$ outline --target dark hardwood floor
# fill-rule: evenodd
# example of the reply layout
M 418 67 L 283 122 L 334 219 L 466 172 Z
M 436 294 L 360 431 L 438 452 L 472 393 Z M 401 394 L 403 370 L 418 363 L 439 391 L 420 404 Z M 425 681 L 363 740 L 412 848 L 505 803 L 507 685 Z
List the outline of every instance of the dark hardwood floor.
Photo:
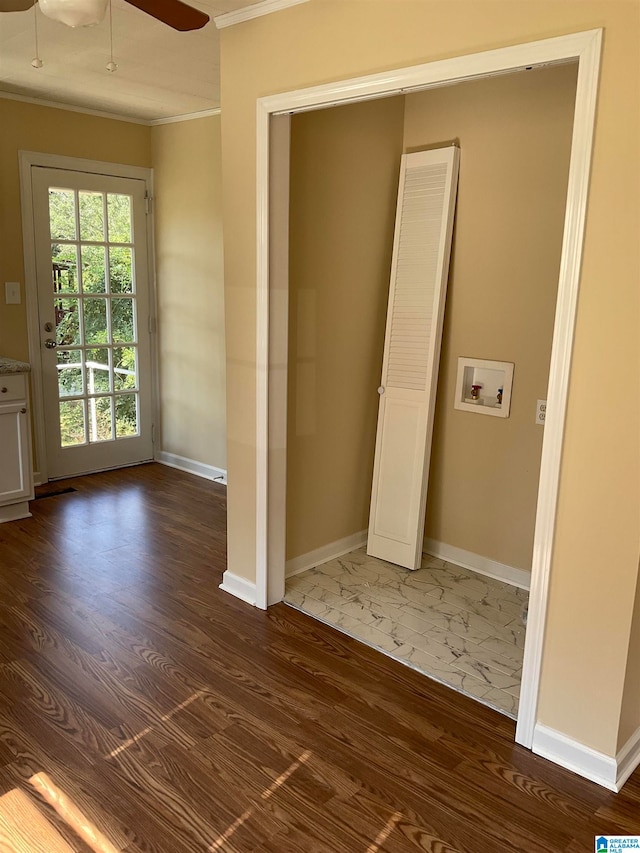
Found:
M 426 850 L 435 853 L 577 853 L 594 850 L 594 834 L 640 833 L 640 772 L 616 796 L 514 746 L 514 724 L 505 717 L 432 681 L 282 604 L 263 613 L 218 590 L 225 563 L 225 487 L 154 464 L 51 484 L 41 494 L 72 486 L 76 491 L 43 497 L 32 503 L 33 518 L 0 525 L 0 795 L 18 787 L 74 851 L 145 853 L 407 853 Z

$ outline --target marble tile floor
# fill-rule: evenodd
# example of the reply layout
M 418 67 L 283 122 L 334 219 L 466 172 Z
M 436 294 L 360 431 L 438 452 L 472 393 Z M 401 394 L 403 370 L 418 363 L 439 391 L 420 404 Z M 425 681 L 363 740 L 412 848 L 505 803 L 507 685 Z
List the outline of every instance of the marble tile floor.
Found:
M 521 614 L 528 599 L 528 592 L 425 554 L 421 568 L 414 572 L 367 555 L 362 548 L 287 579 L 284 602 L 374 647 L 405 664 L 513 718 L 517 717 L 525 633 Z

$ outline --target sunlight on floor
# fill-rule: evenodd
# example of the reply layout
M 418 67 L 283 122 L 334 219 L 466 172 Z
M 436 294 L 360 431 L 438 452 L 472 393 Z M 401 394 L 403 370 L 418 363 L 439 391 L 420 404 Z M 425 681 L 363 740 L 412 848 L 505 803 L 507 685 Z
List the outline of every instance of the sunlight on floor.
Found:
M 28 782 L 33 788 L 56 812 L 63 821 L 96 853 L 121 853 L 111 843 L 80 810 L 64 792 L 60 790 L 46 773 L 42 772 L 31 777 Z
M 0 847 L 8 853 L 23 853 L 27 850 L 51 853 L 73 853 L 72 849 L 21 790 L 16 789 L 0 798 Z M 83 813 L 74 803 L 53 781 L 48 774 L 41 772 L 32 776 L 28 781 L 35 793 L 51 806 L 66 825 L 95 853 L 121 853 Z M 311 750 L 306 750 L 260 794 L 260 800 L 265 801 L 272 797 L 312 755 Z M 255 809 L 250 806 L 209 845 L 207 852 L 223 851 L 227 843 L 240 827 L 253 816 Z M 397 811 L 390 818 L 364 853 L 377 853 L 388 838 L 401 818 L 401 814 Z M 154 727 L 148 726 L 108 754 L 105 758 L 114 758 L 152 732 Z M 206 691 L 198 691 L 158 719 L 166 721 L 204 695 Z M 25 831 L 21 828 L 25 823 L 29 827 Z
M 28 851 L 52 853 L 73 853 L 73 849 L 39 811 L 23 791 L 15 789 L 0 797 L 0 848 L 8 853 L 24 853 Z M 96 827 L 46 773 L 42 772 L 30 777 L 29 783 L 35 792 L 52 807 L 68 827 L 95 853 L 122 853 Z M 299 768 L 311 758 L 312 752 L 306 749 L 259 797 L 264 802 L 279 790 Z M 254 809 L 249 808 L 215 839 L 207 849 L 207 853 L 223 850 L 231 836 L 253 815 Z M 365 853 L 378 853 L 401 819 L 401 814 L 397 811 L 390 818 L 367 849 Z
M 25 853 L 25 851 L 46 851 L 46 853 L 73 853 L 72 849 L 58 833 L 38 811 L 36 807 L 22 791 L 14 789 L 0 797 L 0 849 L 6 853 Z
M 261 799 L 266 800 L 282 786 L 298 768 L 308 760 L 312 754 L 308 749 L 300 756 L 298 760 L 292 763 L 289 768 L 278 777 L 261 795 Z M 250 808 L 245 811 L 227 830 L 216 839 L 208 849 L 208 853 L 214 853 L 214 851 L 222 849 L 224 844 L 235 832 L 253 813 L 253 809 Z
M 153 731 L 153 727 L 150 725 L 137 734 L 130 738 L 106 756 L 104 758 L 112 758 L 129 748 L 138 742 Z M 205 691 L 197 691 L 193 695 L 170 711 L 160 717 L 160 721 L 164 722 L 170 719 L 176 714 L 187 707 L 195 701 L 205 695 Z
M 378 835 L 373 843 L 369 847 L 365 853 L 376 853 L 381 847 L 390 835 L 402 816 L 397 811 L 389 820 Z

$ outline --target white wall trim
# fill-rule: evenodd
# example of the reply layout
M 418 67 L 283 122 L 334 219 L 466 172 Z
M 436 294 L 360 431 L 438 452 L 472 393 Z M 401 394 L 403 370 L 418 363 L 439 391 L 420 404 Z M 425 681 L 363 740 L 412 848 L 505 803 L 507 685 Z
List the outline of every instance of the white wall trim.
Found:
M 269 199 L 269 226 L 275 238 L 269 249 L 269 293 L 270 313 L 268 349 L 270 362 L 269 385 L 276 397 L 287 397 L 289 359 L 288 348 L 289 328 L 287 307 L 289 299 L 289 241 L 280 237 L 289 233 L 290 207 L 290 148 L 291 126 L 290 116 L 285 114 L 272 119 L 270 126 L 269 182 L 272 188 Z M 270 504 L 277 511 L 269 516 L 267 533 L 269 565 L 284 566 L 286 559 L 286 526 L 283 522 L 287 504 L 287 462 L 286 458 L 287 436 L 286 405 L 270 407 L 267 414 L 270 460 L 268 489 Z M 261 602 L 265 606 L 283 599 L 285 592 L 285 572 L 267 570 L 267 600 Z
M 576 60 L 580 62 L 595 49 L 598 58 L 603 30 L 595 29 L 538 41 L 525 43 L 382 72 L 258 98 L 258 103 L 269 113 L 291 112 L 295 113 L 428 89 L 465 80 L 521 71 L 533 67 Z
M 269 202 L 270 123 L 273 116 L 408 92 L 553 62 L 578 60 L 578 73 L 565 222 L 549 380 L 547 416 L 543 444 L 533 554 L 528 624 L 516 741 L 527 748 L 532 746 L 537 710 L 557 506 L 557 500 L 575 320 L 582 255 L 602 37 L 602 29 L 598 29 L 456 57 L 264 97 L 257 99 L 256 178 L 257 278 L 256 335 L 256 593 L 260 606 L 266 606 L 268 588 L 279 588 L 285 572 L 284 562 L 270 566 L 270 572 L 280 573 L 275 583 L 268 576 L 268 516 L 286 518 L 282 507 L 269 507 L 269 409 L 286 418 L 286 395 L 269 387 L 270 354 L 269 349 Z M 277 233 L 276 239 L 288 239 Z
M 223 575 L 223 581 L 220 585 L 219 588 L 228 593 L 251 605 L 256 606 L 256 588 L 255 584 L 245 579 L 226 570 Z
M 633 772 L 640 764 L 640 728 L 638 728 L 614 758 L 592 749 L 538 722 L 535 727 L 532 748 L 534 753 L 602 786 L 614 792 L 619 792 Z
M 534 730 L 532 749 L 534 753 L 561 766 L 614 792 L 620 790 L 617 786 L 617 762 L 615 758 L 592 749 L 580 743 L 553 729 L 537 723 Z
M 617 771 L 616 782 L 617 790 L 620 791 L 625 783 L 638 766 L 640 766 L 640 726 L 618 752 L 616 757 Z
M 520 569 L 436 540 L 425 539 L 424 554 L 448 561 L 481 575 L 490 577 L 523 589 L 529 590 L 530 573 Z M 287 561 L 285 565 L 285 577 L 288 578 L 351 552 L 366 545 L 367 539 L 366 529 L 325 545 Z
M 183 114 L 157 119 L 151 120 L 147 122 L 151 127 L 167 124 L 176 123 L 195 120 L 211 116 L 218 116 L 222 113 L 220 108 L 215 108 L 196 112 Z
M 425 539 L 423 549 L 424 553 L 453 563 L 482 575 L 490 577 L 520 588 L 529 590 L 531 577 L 530 572 L 496 561 L 484 556 L 432 539 Z
M 257 105 L 256 177 L 257 207 L 256 259 L 257 267 L 256 319 L 256 566 L 256 585 L 258 606 L 262 609 L 275 602 L 269 601 L 268 594 L 270 584 L 268 568 L 269 553 L 268 530 L 269 481 L 268 470 L 270 443 L 269 398 L 270 349 L 269 344 L 270 320 L 270 260 L 269 245 L 270 203 L 269 182 L 271 153 L 270 138 L 270 114 L 258 98 Z M 285 560 L 282 556 L 279 562 L 274 562 L 272 572 L 277 573 L 279 582 L 272 585 L 284 595 Z M 287 423 L 286 394 L 272 408 L 272 414 L 278 413 L 283 424 Z M 280 540 L 285 541 L 286 496 L 285 492 L 285 507 L 274 513 L 273 518 L 283 518 Z
M 32 514 L 29 510 L 29 501 L 21 501 L 21 502 L 5 505 L 0 507 L 0 524 L 27 518 L 32 516 Z
M 246 21 L 292 7 L 309 1 L 307 0 L 262 0 L 262 1 L 239 9 L 234 11 L 228 12 L 214 17 L 214 21 L 217 29 L 225 28 Z
M 78 106 L 60 102 L 51 101 L 46 99 L 20 95 L 3 91 L 0 91 L 0 98 L 10 100 L 56 109 L 94 116 L 107 119 L 147 126 L 151 124 L 150 120 Z
M 19 163 L 25 285 L 25 294 L 31 375 L 31 396 L 35 444 L 40 477 L 42 482 L 48 482 L 48 470 L 45 435 L 44 405 L 37 290 L 35 240 L 32 188 L 32 167 L 35 166 L 142 180 L 153 197 L 153 170 L 148 168 L 45 153 L 19 150 Z M 155 290 L 155 268 L 153 248 L 153 210 L 147 217 L 147 238 L 150 311 L 154 317 L 156 313 Z M 151 342 L 152 386 L 155 390 L 157 371 L 157 337 L 154 333 Z M 154 412 L 158 402 L 154 400 L 152 404 Z
M 520 701 L 515 741 L 530 748 L 536 722 L 554 540 L 563 444 L 584 238 L 602 39 L 602 29 L 584 33 L 580 50 L 566 208 L 547 398 L 547 407 L 542 450 L 534 539 L 531 582 Z
M 0 98 L 55 109 L 78 113 L 107 119 L 151 127 L 160 125 L 193 120 L 210 116 L 216 116 L 221 114 L 221 109 L 217 107 L 195 112 L 182 114 L 155 119 L 146 119 L 59 102 L 51 101 L 46 99 L 14 94 L 0 90 Z M 306 2 L 306 0 L 298 0 L 298 2 Z
M 104 161 L 31 151 L 19 150 L 19 157 L 20 165 L 29 168 L 33 166 L 74 171 L 118 177 L 150 181 L 153 173 L 150 168 Z
M 285 577 L 290 577 L 344 555 L 365 545 L 367 541 L 367 529 L 345 537 L 289 560 L 285 563 Z
M 158 307 L 158 285 L 156 271 L 155 186 L 155 174 L 153 168 L 149 170 L 147 189 L 150 198 L 149 212 L 147 216 L 147 258 L 149 286 L 149 319 L 151 359 L 152 417 L 151 433 L 152 437 L 152 451 L 155 455 L 155 448 L 162 445 L 161 397 L 160 380 L 160 365 Z
M 218 467 L 196 461 L 192 459 L 168 452 L 164 451 L 159 451 L 155 456 L 155 461 L 161 464 L 186 472 L 194 474 L 208 480 L 220 482 L 225 485 L 227 484 L 227 471 Z

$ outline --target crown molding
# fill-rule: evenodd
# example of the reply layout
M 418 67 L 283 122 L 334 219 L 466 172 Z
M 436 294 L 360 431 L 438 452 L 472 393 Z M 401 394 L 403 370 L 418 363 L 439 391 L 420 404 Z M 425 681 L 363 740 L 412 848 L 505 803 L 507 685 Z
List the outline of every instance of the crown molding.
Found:
M 159 119 L 151 120 L 147 123 L 151 126 L 156 126 L 194 120 L 211 116 L 218 116 L 222 113 L 220 108 L 205 110 L 192 113 L 178 115 Z
M 153 126 L 193 120 L 210 116 L 218 116 L 222 111 L 218 108 L 156 119 L 145 119 L 99 110 L 28 96 L 20 95 L 0 90 L 0 99 L 4 99 L 27 103 L 39 106 L 62 110 L 145 126 Z
M 217 29 L 222 29 L 246 21 L 288 8 L 303 3 L 308 2 L 308 0 L 262 0 L 259 2 L 236 10 L 213 17 Z
M 89 108 L 28 96 L 20 95 L 0 90 L 0 98 L 46 107 L 95 116 L 97 117 L 126 122 L 141 125 L 149 126 L 152 123 L 148 120 Z

